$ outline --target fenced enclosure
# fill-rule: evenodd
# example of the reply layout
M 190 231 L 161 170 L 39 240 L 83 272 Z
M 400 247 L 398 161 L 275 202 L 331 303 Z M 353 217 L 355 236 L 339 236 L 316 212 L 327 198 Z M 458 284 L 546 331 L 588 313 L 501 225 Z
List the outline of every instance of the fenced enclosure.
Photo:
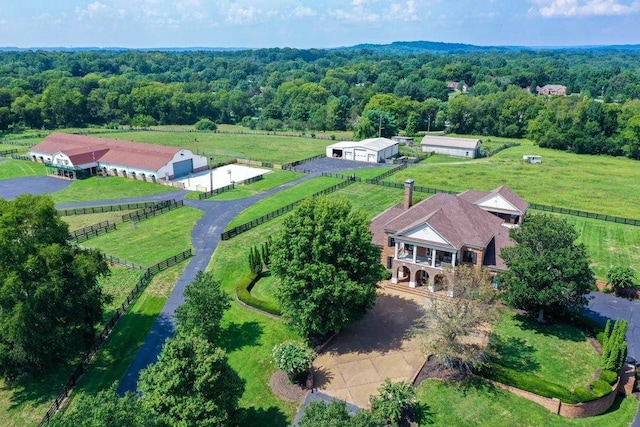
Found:
M 40 427 L 46 425 L 60 408 L 95 355 L 100 349 L 121 318 L 130 306 L 137 298 L 150 282 L 154 275 L 192 256 L 193 254 L 191 249 L 180 253 L 146 269 L 143 275 L 124 301 L 104 327 L 96 339 L 96 341 L 75 370 L 61 392 L 60 392 L 43 418 L 38 425 Z

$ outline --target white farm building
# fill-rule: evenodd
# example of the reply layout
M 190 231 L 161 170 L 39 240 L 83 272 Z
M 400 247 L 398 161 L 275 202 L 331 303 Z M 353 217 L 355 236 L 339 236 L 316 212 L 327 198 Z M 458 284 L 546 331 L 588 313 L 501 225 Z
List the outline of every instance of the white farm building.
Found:
M 354 141 L 344 141 L 333 144 L 326 147 L 326 153 L 327 157 L 373 163 L 378 163 L 383 162 L 387 159 L 398 155 L 399 143 L 390 139 L 378 137 L 380 138 L 371 138 L 356 142 Z
M 120 176 L 139 180 L 152 181 L 159 179 L 169 180 L 207 169 L 208 165 L 206 157 L 195 155 L 189 150 L 177 147 L 157 145 L 71 134 L 53 133 L 30 150 L 31 160 L 46 164 L 48 174 L 56 175 L 74 179 L 98 174 Z
M 459 157 L 474 158 L 478 156 L 481 143 L 480 139 L 458 138 L 427 135 L 422 139 L 421 146 L 421 151 Z

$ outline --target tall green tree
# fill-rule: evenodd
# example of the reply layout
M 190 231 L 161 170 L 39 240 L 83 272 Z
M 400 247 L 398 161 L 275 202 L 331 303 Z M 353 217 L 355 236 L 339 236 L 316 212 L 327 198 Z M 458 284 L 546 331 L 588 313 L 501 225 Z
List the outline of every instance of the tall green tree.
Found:
M 142 406 L 159 416 L 164 423 L 171 426 L 222 426 L 233 425 L 237 414 L 238 402 L 244 390 L 244 382 L 229 365 L 226 354 L 221 350 L 202 338 L 178 334 L 175 338 L 168 340 L 159 356 L 158 361 L 141 372 L 138 388 L 142 395 Z
M 543 321 L 546 314 L 560 315 L 569 310 L 578 308 L 586 303 L 586 294 L 595 286 L 595 278 L 589 266 L 589 261 L 584 244 L 576 243 L 578 235 L 575 229 L 562 218 L 545 214 L 537 214 L 529 217 L 522 226 L 510 230 L 510 237 L 516 242 L 515 246 L 502 249 L 501 254 L 509 270 L 501 274 L 501 280 L 505 288 L 504 300 L 510 305 L 538 315 L 538 320 Z
M 106 426 L 113 427 L 151 427 L 163 425 L 157 415 L 141 405 L 141 399 L 136 395 L 129 392 L 122 397 L 117 394 L 115 385 L 110 389 L 101 391 L 94 395 L 86 394 L 79 398 L 72 410 L 58 412 L 47 426 L 54 427 L 102 427 Z
M 219 339 L 221 332 L 221 323 L 225 311 L 230 308 L 230 296 L 221 290 L 219 281 L 215 280 L 211 272 L 206 273 L 199 270 L 196 276 L 195 280 L 185 288 L 184 293 L 185 302 L 176 309 L 175 315 L 177 320 L 179 333 L 190 333 L 205 339 L 210 342 L 215 343 Z
M 102 254 L 94 250 L 77 248 L 68 242 L 68 227 L 60 218 L 49 196 L 23 195 L 12 201 L 0 199 L 0 370 L 6 375 L 12 376 L 27 372 L 38 372 L 56 367 L 62 361 L 87 349 L 94 343 L 96 328 L 103 316 L 103 304 L 108 300 L 98 283 L 100 277 L 109 273 L 109 268 Z
M 306 199 L 299 205 L 294 214 L 285 219 L 283 230 L 273 242 L 271 257 L 271 271 L 282 280 L 275 292 L 284 315 L 298 332 L 307 337 L 315 335 L 324 336 L 339 330 L 347 324 L 362 318 L 373 305 L 376 297 L 376 284 L 382 277 L 383 271 L 379 249 L 372 244 L 367 218 L 363 212 L 353 210 L 347 199 L 335 199 L 322 197 Z

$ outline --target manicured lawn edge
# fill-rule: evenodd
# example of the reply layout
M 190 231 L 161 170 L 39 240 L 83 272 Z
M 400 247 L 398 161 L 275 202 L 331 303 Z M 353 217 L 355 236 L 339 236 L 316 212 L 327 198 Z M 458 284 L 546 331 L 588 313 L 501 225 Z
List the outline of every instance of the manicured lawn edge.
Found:
M 280 316 L 282 314 L 279 307 L 271 302 L 262 300 L 255 297 L 251 294 L 251 290 L 260 278 L 260 274 L 250 273 L 240 279 L 236 287 L 236 296 L 239 301 L 253 308 L 273 315 Z

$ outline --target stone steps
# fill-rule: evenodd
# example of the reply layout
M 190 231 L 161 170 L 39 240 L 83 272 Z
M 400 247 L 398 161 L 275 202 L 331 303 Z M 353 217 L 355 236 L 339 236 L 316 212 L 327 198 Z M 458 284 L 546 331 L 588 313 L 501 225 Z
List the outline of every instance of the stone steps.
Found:
M 414 288 L 409 287 L 407 283 L 394 284 L 389 281 L 386 281 L 381 284 L 381 289 L 388 289 L 397 291 L 403 293 L 410 294 L 425 298 L 435 298 L 444 301 L 448 301 L 452 298 L 446 296 L 442 291 L 431 293 L 427 288 L 422 286 Z

